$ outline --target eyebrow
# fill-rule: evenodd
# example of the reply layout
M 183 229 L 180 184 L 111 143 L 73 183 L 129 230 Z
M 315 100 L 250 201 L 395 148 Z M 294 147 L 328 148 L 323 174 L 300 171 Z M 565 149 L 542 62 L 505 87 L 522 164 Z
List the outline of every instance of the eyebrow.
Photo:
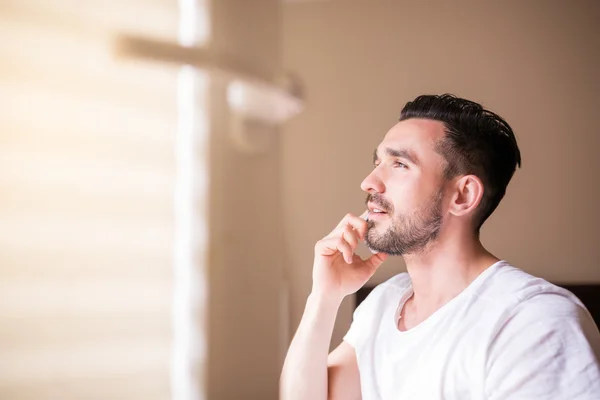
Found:
M 419 165 L 418 158 L 415 153 L 410 150 L 406 149 L 394 149 L 387 147 L 389 148 L 385 148 L 385 153 L 390 157 L 403 158 L 416 165 Z M 373 154 L 373 164 L 379 159 L 378 153 L 376 148 Z

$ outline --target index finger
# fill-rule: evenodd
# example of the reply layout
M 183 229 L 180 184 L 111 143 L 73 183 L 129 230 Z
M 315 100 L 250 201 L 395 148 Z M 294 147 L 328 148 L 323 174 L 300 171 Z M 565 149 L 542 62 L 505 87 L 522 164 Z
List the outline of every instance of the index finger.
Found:
M 345 216 L 342 220 L 338 226 L 338 229 L 349 225 L 357 231 L 362 239 L 366 233 L 367 226 L 367 222 L 365 219 L 368 214 L 368 210 L 359 217 L 354 215 L 350 213 Z

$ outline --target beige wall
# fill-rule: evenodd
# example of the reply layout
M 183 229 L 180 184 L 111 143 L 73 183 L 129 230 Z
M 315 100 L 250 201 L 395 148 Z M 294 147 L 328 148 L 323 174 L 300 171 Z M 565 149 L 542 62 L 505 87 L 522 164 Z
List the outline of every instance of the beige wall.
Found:
M 358 185 L 371 168 L 372 151 L 389 127 L 395 122 L 404 103 L 422 93 L 450 92 L 478 101 L 505 117 L 515 130 L 523 156 L 523 168 L 516 173 L 503 202 L 481 232 L 485 244 L 499 256 L 528 271 L 554 281 L 600 281 L 600 252 L 597 237 L 600 193 L 598 181 L 600 136 L 598 120 L 600 73 L 600 8 L 596 2 L 571 1 L 483 2 L 336 1 L 286 4 L 283 16 L 283 55 L 286 68 L 297 73 L 304 83 L 307 96 L 307 111 L 287 125 L 283 137 L 283 187 L 286 248 L 292 285 L 292 330 L 296 330 L 311 283 L 312 252 L 314 243 L 328 232 L 346 212 L 361 212 L 365 198 Z M 338 343 L 352 319 L 349 301 L 340 312 L 333 341 Z M 373 278 L 378 282 L 404 269 L 402 259 L 391 259 Z

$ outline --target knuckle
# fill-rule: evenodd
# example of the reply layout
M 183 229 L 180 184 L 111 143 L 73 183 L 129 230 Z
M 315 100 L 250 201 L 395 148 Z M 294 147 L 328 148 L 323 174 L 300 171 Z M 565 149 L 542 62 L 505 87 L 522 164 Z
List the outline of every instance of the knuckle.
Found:
M 353 229 L 347 229 L 345 232 L 344 236 L 349 240 L 355 241 L 356 239 L 356 231 Z

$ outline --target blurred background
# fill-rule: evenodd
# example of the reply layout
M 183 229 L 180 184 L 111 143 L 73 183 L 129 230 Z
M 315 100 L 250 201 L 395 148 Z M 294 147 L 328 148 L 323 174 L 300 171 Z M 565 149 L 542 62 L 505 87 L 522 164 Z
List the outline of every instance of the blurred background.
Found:
M 492 252 L 529 272 L 558 283 L 600 283 L 598 228 L 600 222 L 599 147 L 600 3 L 592 0 L 483 1 L 277 0 L 88 0 L 0 0 L 0 399 L 276 399 L 279 373 L 287 347 L 299 322 L 310 287 L 313 244 L 329 232 L 347 212 L 361 213 L 365 197 L 358 185 L 371 168 L 372 151 L 397 119 L 403 104 L 420 94 L 449 92 L 478 102 L 505 117 L 515 130 L 524 160 L 499 208 L 483 227 L 482 239 Z M 331 346 L 337 346 L 352 319 L 353 298 L 346 299 L 339 313 Z M 405 270 L 401 259 L 389 259 L 371 280 L 375 284 Z

